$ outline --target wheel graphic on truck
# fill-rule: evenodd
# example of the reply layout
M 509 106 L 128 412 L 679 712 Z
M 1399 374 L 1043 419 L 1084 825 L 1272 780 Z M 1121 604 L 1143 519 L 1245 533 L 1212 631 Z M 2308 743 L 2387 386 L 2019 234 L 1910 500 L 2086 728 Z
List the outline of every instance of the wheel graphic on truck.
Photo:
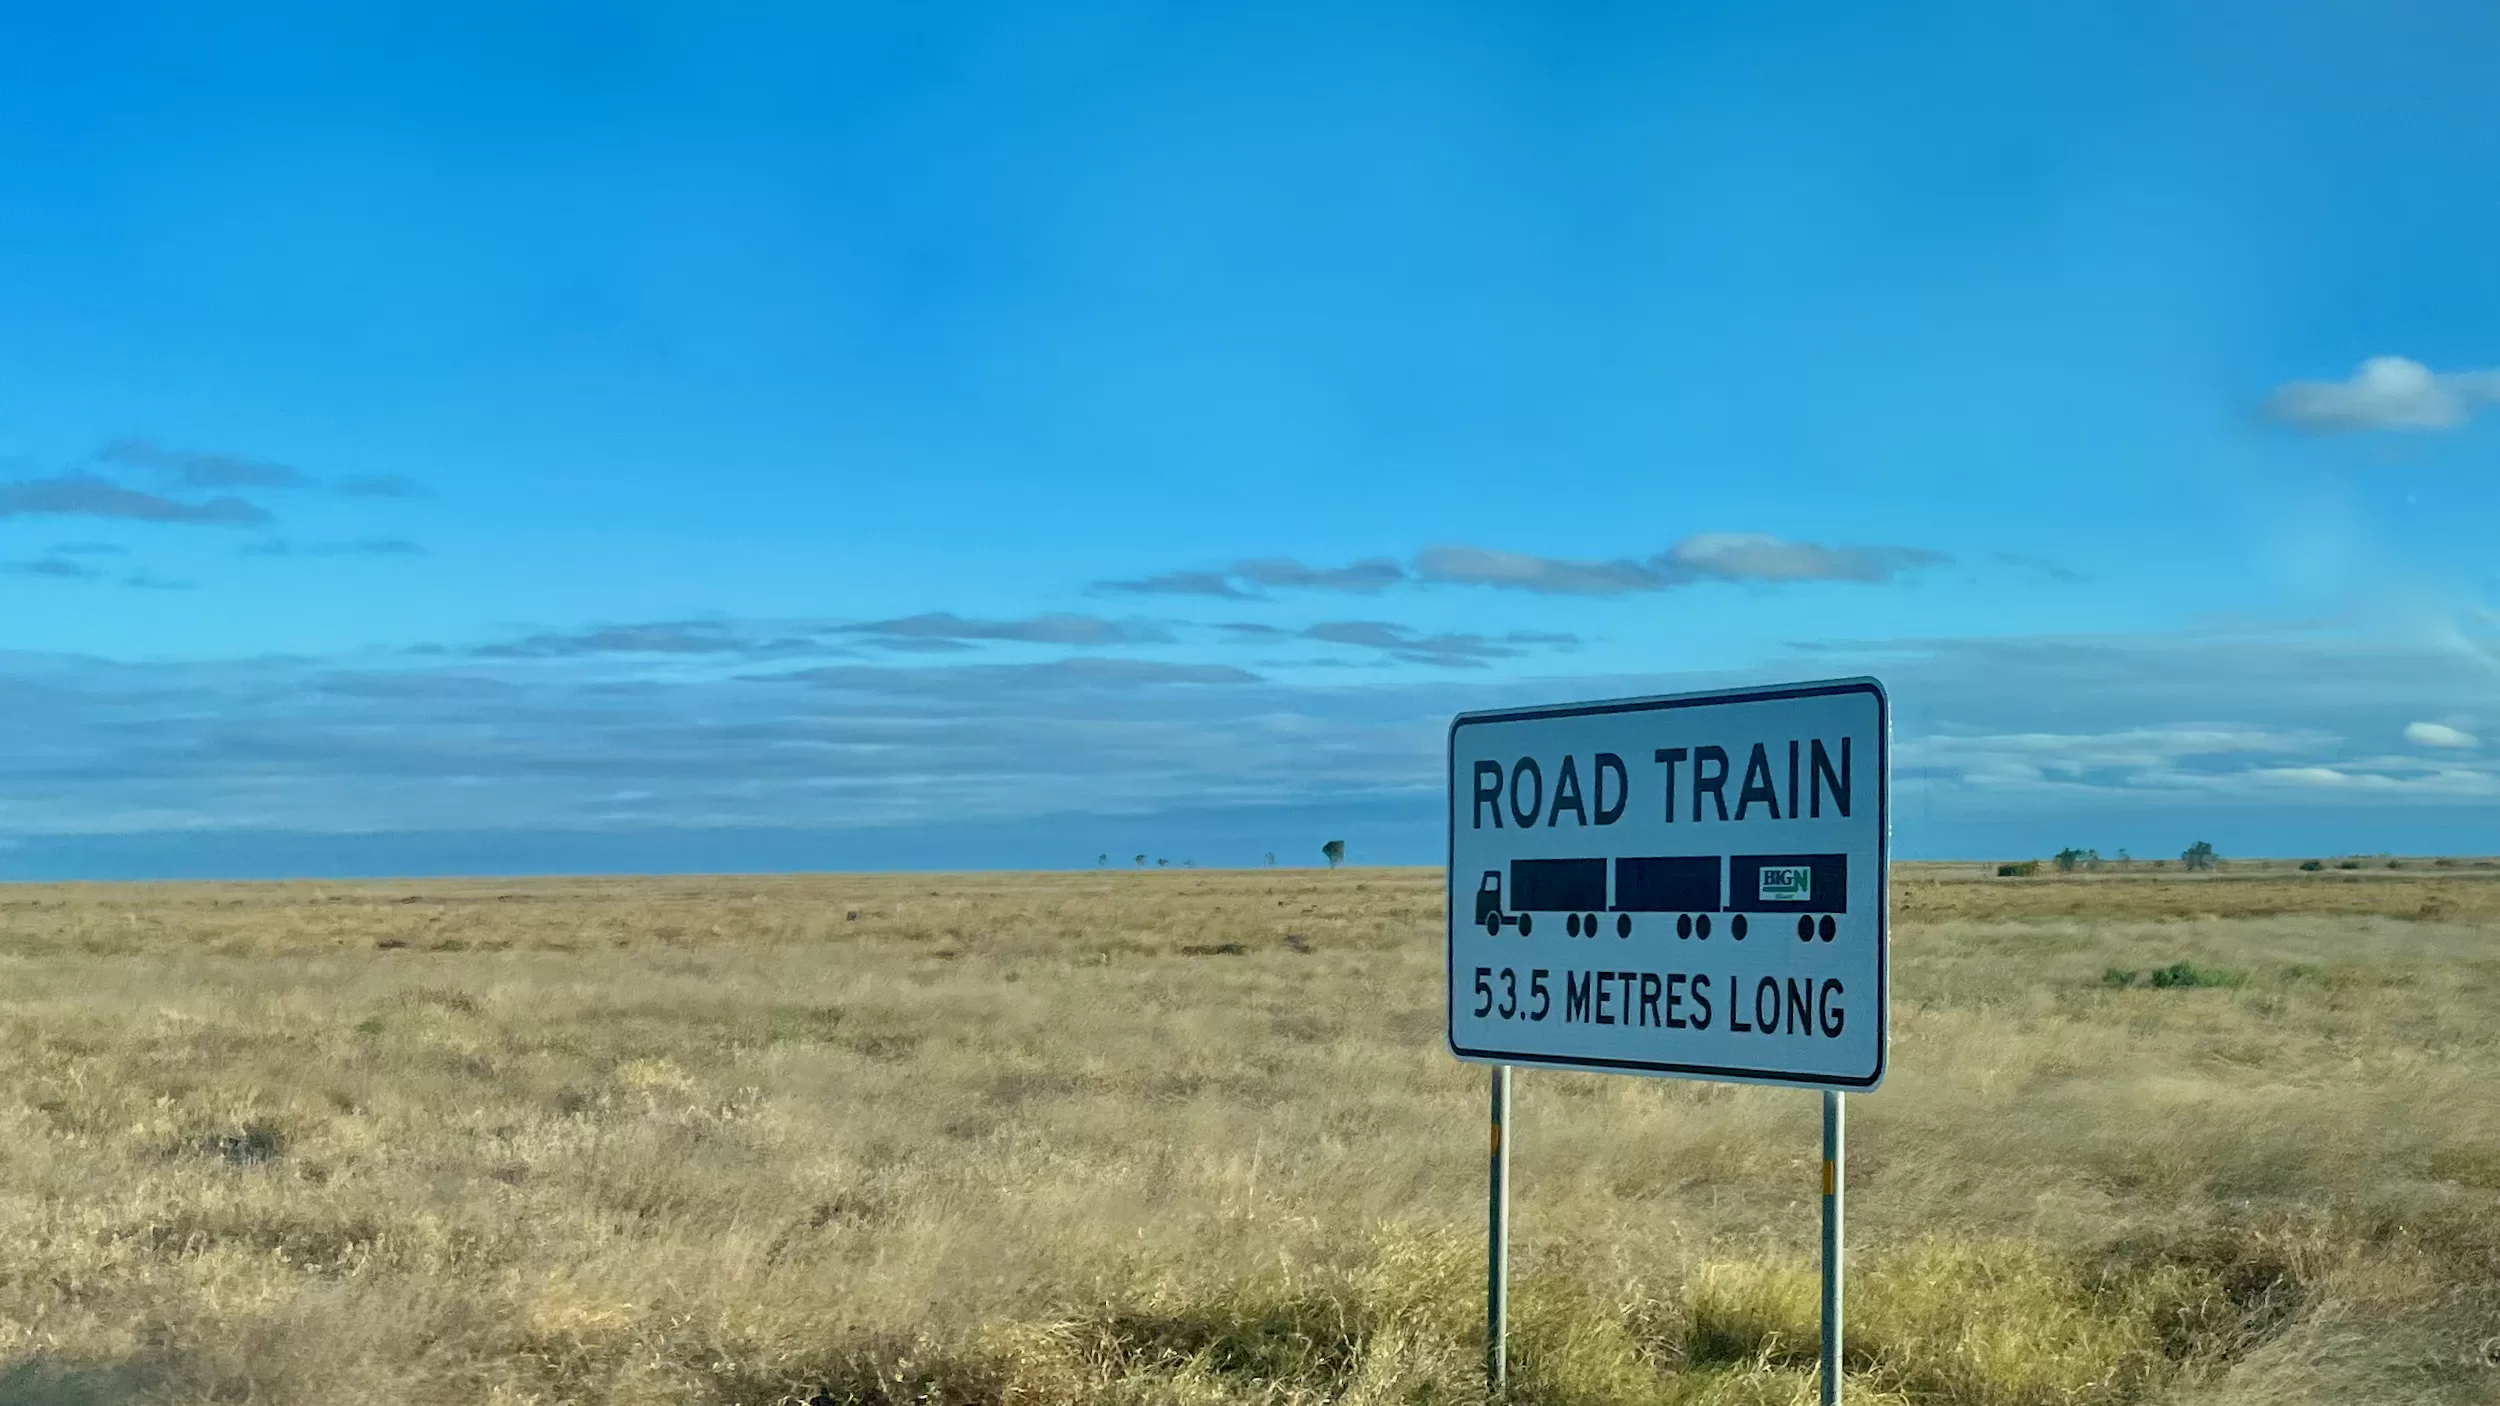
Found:
M 1598 911 L 1607 907 L 1608 859 L 1592 858 L 1516 859 L 1509 867 L 1509 906 L 1517 911 L 1518 928 L 1523 936 L 1531 933 L 1537 915 L 1562 914 L 1565 933 L 1574 937 L 1595 936 Z
M 1722 856 L 1630 856 L 1616 858 L 1613 910 L 1617 912 L 1616 928 L 1619 936 L 1628 937 L 1634 928 L 1634 914 L 1672 915 L 1674 931 L 1681 938 L 1707 938 L 1711 931 L 1709 914 L 1722 906 Z

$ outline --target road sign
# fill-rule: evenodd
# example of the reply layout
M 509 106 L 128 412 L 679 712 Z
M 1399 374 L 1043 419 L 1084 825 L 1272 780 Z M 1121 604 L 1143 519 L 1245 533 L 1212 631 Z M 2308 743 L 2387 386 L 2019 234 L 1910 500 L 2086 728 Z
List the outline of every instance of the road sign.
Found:
M 1863 1091 L 1882 1082 L 1888 1038 L 1889 700 L 1873 678 L 1462 714 L 1450 731 L 1448 1039 L 1455 1054 L 1468 1061 Z

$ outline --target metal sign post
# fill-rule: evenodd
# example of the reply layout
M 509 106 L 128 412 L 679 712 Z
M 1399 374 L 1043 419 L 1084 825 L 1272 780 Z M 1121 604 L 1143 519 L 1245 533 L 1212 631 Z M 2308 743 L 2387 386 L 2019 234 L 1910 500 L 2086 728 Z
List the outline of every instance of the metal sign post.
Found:
M 1509 1153 L 1508 1128 L 1512 1077 L 1510 1065 L 1492 1066 L 1491 1081 L 1487 1311 L 1487 1374 L 1491 1392 L 1497 1397 L 1506 1390 L 1507 1249 L 1510 1205 L 1508 1169 Z
M 1455 1056 L 1492 1067 L 1487 1323 L 1487 1379 L 1497 1395 L 1506 1385 L 1509 1082 L 1515 1066 L 1780 1085 L 1824 1093 L 1822 1401 L 1841 1399 L 1843 1091 L 1869 1092 L 1884 1080 L 1889 1030 L 1889 699 L 1878 680 L 1858 678 L 1460 714 L 1449 738 L 1447 1038 Z
M 1840 1406 L 1842 1386 L 1843 1314 L 1843 1230 L 1845 1153 L 1844 1094 L 1828 1090 L 1823 1094 L 1822 1253 L 1820 1399 L 1823 1406 Z

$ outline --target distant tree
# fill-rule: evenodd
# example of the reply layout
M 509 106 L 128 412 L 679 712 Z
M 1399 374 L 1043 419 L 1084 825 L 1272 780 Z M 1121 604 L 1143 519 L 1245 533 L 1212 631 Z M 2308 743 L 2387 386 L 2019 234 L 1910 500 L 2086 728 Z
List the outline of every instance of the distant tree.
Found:
M 1147 856 L 1143 854 L 1139 854 L 1135 856 L 1134 862 L 1137 867 L 1142 867 L 1146 864 Z
M 2097 871 L 2104 867 L 2104 862 L 2097 849 L 2089 849 L 2084 852 L 2083 861 L 2086 868 L 2093 871 Z
M 1322 852 L 1331 870 L 1343 863 L 1345 855 L 1345 842 L 1340 839 L 1332 839 L 1322 845 Z
M 2210 843 L 2200 840 L 2191 845 L 2181 856 L 2183 864 L 2191 871 L 2207 871 L 2217 868 L 2218 856 Z
M 1277 862 L 1275 852 L 1265 852 L 1265 861 L 1267 865 L 1271 867 L 1275 866 Z
M 2117 862 L 2121 869 L 2131 869 L 2133 861 L 2128 849 L 2122 848 L 2117 852 Z
M 1098 854 L 1098 867 L 1107 866 L 1108 858 L 1107 853 Z
M 2084 859 L 2086 853 L 2079 849 L 2068 847 L 2057 852 L 2054 856 L 2054 861 L 2060 872 L 2072 873 Z
M 1157 867 L 1168 867 L 1170 862 L 1168 858 L 1158 857 L 1155 861 Z

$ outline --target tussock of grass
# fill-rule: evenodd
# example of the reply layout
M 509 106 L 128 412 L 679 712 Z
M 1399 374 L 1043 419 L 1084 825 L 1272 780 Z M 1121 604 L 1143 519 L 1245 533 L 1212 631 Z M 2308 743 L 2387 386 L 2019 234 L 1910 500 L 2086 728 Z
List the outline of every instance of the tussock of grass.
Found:
M 2238 969 L 2198 965 L 2192 962 L 2182 961 L 2151 971 L 2147 983 L 2156 988 L 2235 988 L 2246 984 L 2247 972 Z
M 2181 961 L 2145 972 L 2127 968 L 2111 967 L 2104 970 L 2101 984 L 2118 988 L 2143 985 L 2158 989 L 2206 988 L 2238 988 L 2248 983 L 2248 973 L 2241 969 L 2198 965 L 2192 962 Z M 2295 979 L 2303 975 L 2314 974 L 2315 969 L 2295 964 L 2286 974 Z

